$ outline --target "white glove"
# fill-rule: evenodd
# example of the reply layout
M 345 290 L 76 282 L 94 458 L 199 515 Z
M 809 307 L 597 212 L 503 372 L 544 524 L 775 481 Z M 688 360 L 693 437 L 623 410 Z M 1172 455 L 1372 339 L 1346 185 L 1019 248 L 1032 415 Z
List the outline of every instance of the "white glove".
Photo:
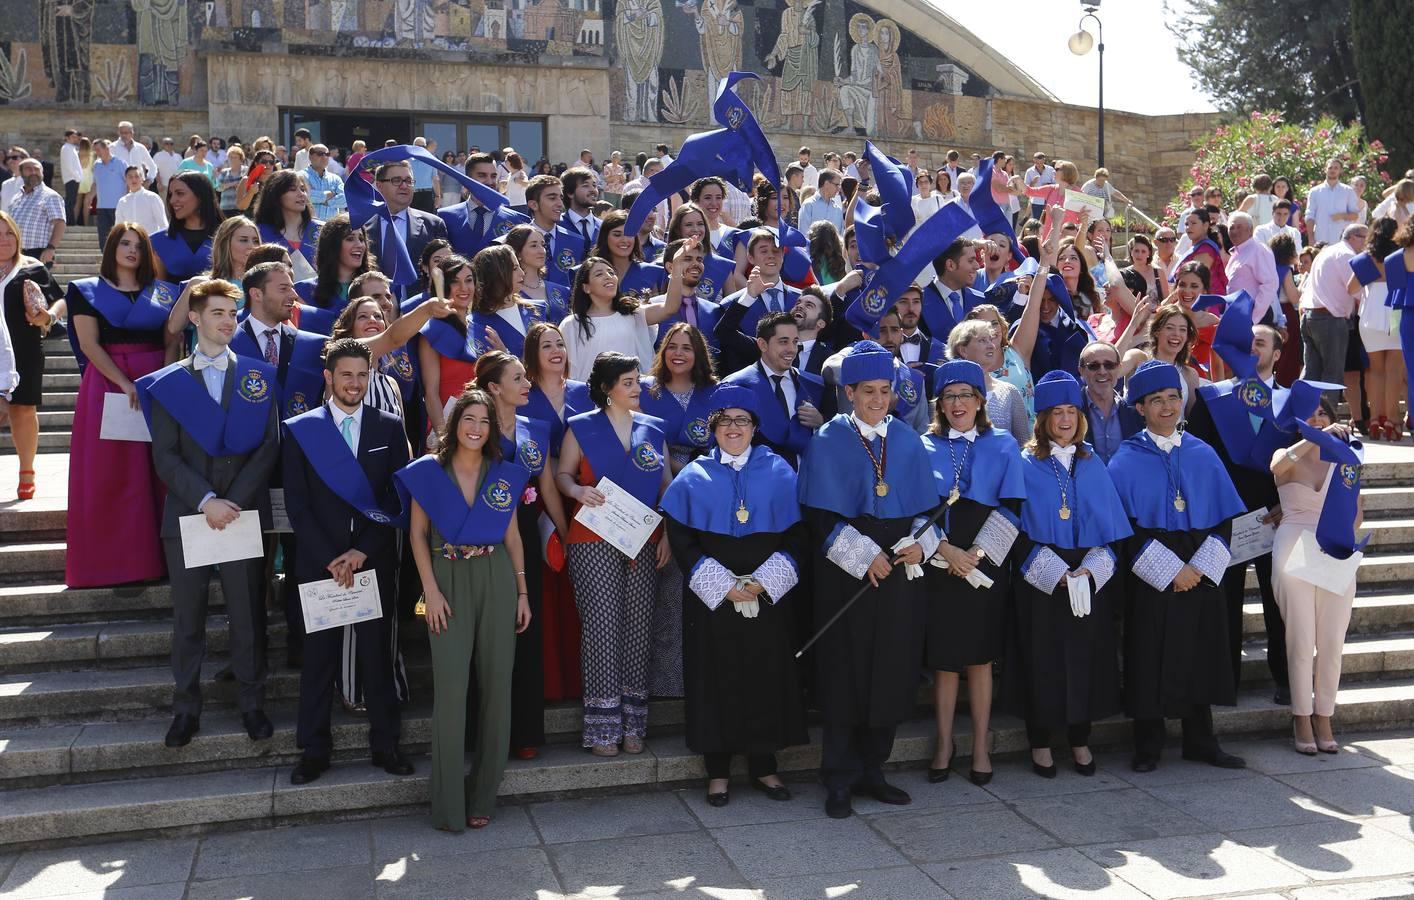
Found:
M 1085 617 L 1091 613 L 1091 598 L 1090 581 L 1088 576 L 1077 576 L 1073 573 L 1067 573 L 1067 584 L 1072 612 L 1075 617 Z
M 911 535 L 908 535 L 896 542 L 891 549 L 895 556 L 910 547 L 918 544 L 918 540 Z M 906 576 L 908 580 L 924 577 L 924 573 L 922 567 L 918 564 L 909 563 L 905 565 Z
M 747 602 L 734 604 L 736 609 L 743 617 L 750 618 L 754 618 L 758 616 L 759 612 L 759 601 L 754 599 Z
M 975 588 L 990 588 L 995 582 L 978 567 L 972 570 L 963 579 Z

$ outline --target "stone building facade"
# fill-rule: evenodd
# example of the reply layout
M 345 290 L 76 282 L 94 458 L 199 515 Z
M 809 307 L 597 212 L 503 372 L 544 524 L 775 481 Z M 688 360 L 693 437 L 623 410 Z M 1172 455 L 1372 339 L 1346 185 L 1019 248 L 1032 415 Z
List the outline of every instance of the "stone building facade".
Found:
M 737 68 L 764 76 L 740 88 L 785 159 L 800 145 L 859 151 L 866 135 L 896 154 L 917 146 L 923 160 L 938 164 L 948 148 L 989 154 L 994 148 L 1025 155 L 1038 148 L 1093 169 L 1095 111 L 1058 103 L 1039 83 L 925 0 L 271 0 L 7 0 L 0 22 L 0 138 L 50 147 L 67 124 L 93 135 L 110 133 L 116 119 L 132 119 L 143 136 L 238 135 L 248 140 L 265 133 L 287 143 L 295 127 L 308 127 L 323 141 L 346 147 L 357 137 L 375 146 L 421 134 L 438 139 L 439 151 L 513 145 L 532 160 L 573 161 L 584 147 L 602 159 L 611 148 L 632 154 L 709 127 L 711 98 L 721 77 Z M 1162 206 L 1188 164 L 1192 139 L 1212 125 L 1211 116 L 1154 117 L 1107 114 L 1107 163 L 1121 189 L 1150 209 Z

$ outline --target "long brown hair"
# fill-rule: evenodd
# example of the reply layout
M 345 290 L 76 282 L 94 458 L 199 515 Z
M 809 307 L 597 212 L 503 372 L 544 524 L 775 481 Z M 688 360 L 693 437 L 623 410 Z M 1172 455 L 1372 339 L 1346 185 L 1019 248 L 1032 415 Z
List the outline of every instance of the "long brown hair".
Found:
M 716 384 L 717 379 L 704 337 L 698 328 L 686 322 L 677 322 L 671 326 L 663 336 L 661 342 L 652 362 L 650 373 L 655 382 L 649 391 L 658 399 L 672 378 L 666 358 L 666 349 L 670 341 L 677 335 L 686 333 L 694 354 L 694 362 L 690 374 L 694 387 Z
M 350 301 L 338 315 L 331 329 L 330 340 L 345 338 L 354 338 L 353 330 L 360 306 L 367 304 L 373 304 L 385 318 L 385 329 L 387 325 L 387 314 L 380 301 L 372 297 L 359 297 Z
M 341 212 L 324 223 L 319 232 L 316 245 L 315 259 L 317 279 L 312 297 L 315 306 L 328 307 L 335 299 L 340 288 L 339 269 L 344 239 L 356 231 L 362 231 L 353 227 L 346 212 Z M 361 262 L 352 274 L 354 278 L 376 267 L 376 262 L 365 238 L 365 252 Z
M 116 256 L 119 245 L 126 234 L 131 231 L 138 236 L 141 256 L 136 273 L 137 280 L 144 289 L 157 278 L 156 269 L 156 257 L 147 232 L 139 223 L 129 221 L 116 223 L 110 231 L 104 247 L 100 271 L 100 276 L 111 283 L 116 282 L 118 275 Z
M 1035 458 L 1042 460 L 1050 458 L 1050 446 L 1053 439 L 1049 426 L 1052 407 L 1044 410 L 1038 410 L 1033 428 L 1033 436 L 1026 444 L 1024 449 L 1029 450 Z M 1072 443 L 1076 448 L 1076 458 L 1082 458 L 1089 456 L 1083 444 L 1088 433 L 1088 420 L 1083 410 L 1077 408 L 1077 429 Z
M 1159 307 L 1153 315 L 1148 328 L 1151 355 L 1157 359 L 1157 334 L 1170 317 L 1181 316 L 1185 321 L 1188 332 L 1188 339 L 1185 345 L 1175 356 L 1175 365 L 1184 366 L 1188 364 L 1190 353 L 1196 342 L 1198 335 L 1198 329 L 1192 315 L 1178 303 L 1168 303 Z
M 943 390 L 944 386 L 940 386 L 933 402 L 932 417 L 929 427 L 929 433 L 935 435 L 946 436 L 951 428 L 944 410 Z M 978 391 L 973 385 L 968 385 L 973 391 L 978 401 L 978 408 L 974 424 L 979 436 L 988 433 L 992 427 L 987 413 L 985 393 Z
M 590 255 L 607 260 L 612 260 L 608 245 L 609 233 L 616 228 L 623 228 L 629 216 L 627 210 L 610 210 L 601 219 L 600 228 L 595 244 Z M 644 262 L 644 257 L 637 233 L 636 233 L 633 237 L 634 242 L 629 257 L 630 261 Z
M 514 270 L 520 265 L 515 249 L 502 244 L 493 244 L 482 249 L 473 258 L 472 263 L 478 285 L 478 290 L 473 306 L 473 311 L 485 314 L 494 314 L 508 298 L 515 302 L 513 287 Z
M 607 258 L 591 255 L 584 260 L 575 276 L 570 302 L 571 311 L 582 336 L 587 339 L 593 335 L 594 327 L 588 313 L 593 304 L 586 285 L 595 265 L 605 265 L 617 273 L 612 264 Z M 621 278 L 610 306 L 615 312 L 624 315 L 632 315 L 638 306 L 636 299 L 623 293 Z
M 523 364 L 519 358 L 505 351 L 493 350 L 481 355 L 476 361 L 474 380 L 471 384 L 491 396 L 490 386 L 500 382 L 507 367 L 513 364 Z
M 544 376 L 548 373 L 541 369 L 540 358 L 540 343 L 546 331 L 552 331 L 559 334 L 563 340 L 563 334 L 558 325 L 550 322 L 537 322 L 528 329 L 525 338 L 524 364 L 526 368 L 527 376 L 533 385 L 539 385 Z M 567 348 L 565 354 L 565 364 L 563 376 L 568 379 L 570 359 Z
M 211 261 L 211 276 L 222 278 L 232 278 L 235 274 L 232 268 L 230 249 L 236 230 L 247 227 L 257 232 L 256 245 L 260 243 L 258 229 L 254 222 L 245 216 L 237 214 L 225 219 L 216 230 L 212 238 Z
M 436 458 L 443 467 L 450 464 L 459 444 L 457 437 L 458 424 L 464 412 L 469 406 L 480 404 L 486 407 L 489 423 L 489 434 L 481 451 L 484 458 L 494 462 L 503 458 L 500 440 L 501 431 L 494 402 L 486 392 L 478 388 L 469 387 L 457 398 L 444 422 L 443 429 L 439 436 Z

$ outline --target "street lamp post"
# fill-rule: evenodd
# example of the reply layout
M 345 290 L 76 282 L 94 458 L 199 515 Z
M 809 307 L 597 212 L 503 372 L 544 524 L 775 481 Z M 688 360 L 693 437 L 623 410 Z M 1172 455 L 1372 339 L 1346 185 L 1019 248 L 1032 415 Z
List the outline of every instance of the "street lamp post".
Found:
M 1098 109 L 1097 166 L 1104 167 L 1104 152 L 1105 148 L 1104 129 L 1105 110 L 1103 96 L 1104 85 L 1103 62 L 1104 47 L 1102 22 L 1095 13 L 1099 7 L 1101 0 L 1080 0 L 1085 13 L 1080 21 L 1077 32 L 1068 39 L 1068 46 L 1071 52 L 1079 56 L 1086 55 L 1096 43 L 1096 38 L 1083 28 L 1087 20 L 1093 19 L 1097 28 L 1099 72 Z

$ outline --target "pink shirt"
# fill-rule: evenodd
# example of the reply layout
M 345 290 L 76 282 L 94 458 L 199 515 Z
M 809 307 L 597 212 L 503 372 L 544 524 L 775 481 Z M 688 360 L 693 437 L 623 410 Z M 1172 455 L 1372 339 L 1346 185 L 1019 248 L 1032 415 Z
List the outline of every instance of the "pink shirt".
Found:
M 1324 308 L 1337 317 L 1347 317 L 1354 311 L 1355 299 L 1346 288 L 1352 273 L 1350 262 L 1358 253 L 1345 241 L 1341 240 L 1326 247 L 1315 257 L 1310 271 L 1301 286 L 1300 309 L 1305 310 Z
M 1244 290 L 1253 298 L 1253 321 L 1259 321 L 1276 299 L 1279 286 L 1273 251 L 1252 237 L 1231 249 L 1226 267 L 1228 293 Z

